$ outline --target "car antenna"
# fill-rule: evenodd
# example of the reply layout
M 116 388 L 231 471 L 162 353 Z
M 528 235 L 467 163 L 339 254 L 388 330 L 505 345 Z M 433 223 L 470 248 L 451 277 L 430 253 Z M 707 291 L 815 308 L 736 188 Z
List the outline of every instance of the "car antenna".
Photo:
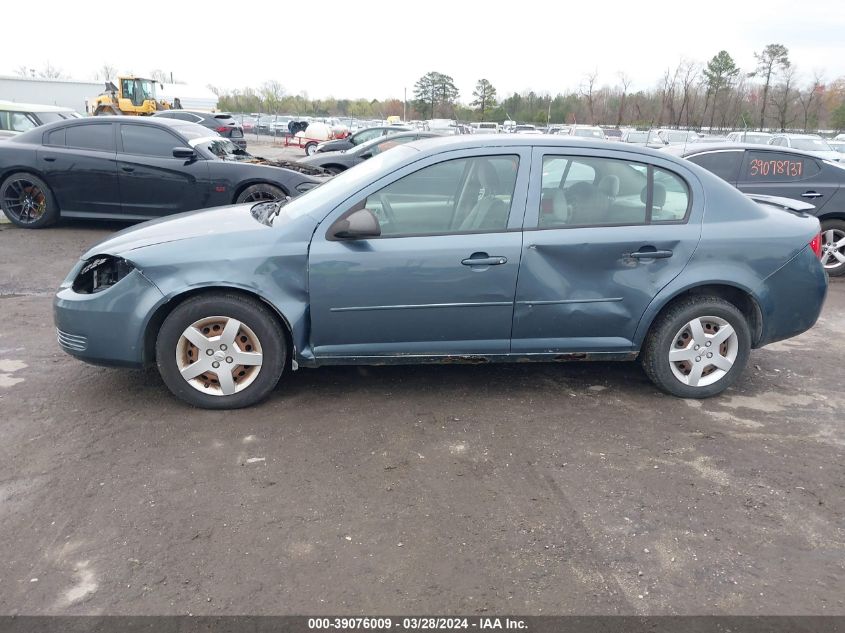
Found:
M 740 113 L 741 118 L 743 125 L 743 132 L 742 141 L 745 142 L 747 141 L 747 132 L 748 126 L 743 113 Z

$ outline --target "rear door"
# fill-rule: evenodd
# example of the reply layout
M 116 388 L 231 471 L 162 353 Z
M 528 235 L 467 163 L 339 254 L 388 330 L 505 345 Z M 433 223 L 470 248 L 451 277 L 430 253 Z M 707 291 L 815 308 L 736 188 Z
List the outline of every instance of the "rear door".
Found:
M 823 208 L 839 188 L 839 182 L 831 178 L 830 169 L 824 168 L 824 163 L 818 158 L 793 153 L 761 150 L 747 150 L 743 163 L 737 185 L 742 192 L 786 197 L 816 205 L 816 215 Z
M 140 219 L 156 217 L 200 208 L 208 197 L 208 165 L 206 160 L 174 158 L 172 154 L 174 148 L 188 146 L 182 138 L 166 128 L 147 125 L 120 122 L 117 157 L 122 211 L 126 217 Z
M 115 123 L 93 120 L 69 126 L 55 129 L 45 134 L 43 147 L 37 151 L 39 165 L 56 198 L 62 215 L 70 217 L 98 216 L 102 214 L 119 215 L 121 211 L 115 148 Z
M 682 166 L 658 159 L 621 151 L 578 150 L 573 148 L 538 148 L 534 150 L 520 270 L 516 296 L 511 350 L 513 354 L 540 355 L 586 352 L 632 352 L 633 338 L 641 316 L 655 295 L 684 269 L 699 241 L 704 193 L 698 180 Z

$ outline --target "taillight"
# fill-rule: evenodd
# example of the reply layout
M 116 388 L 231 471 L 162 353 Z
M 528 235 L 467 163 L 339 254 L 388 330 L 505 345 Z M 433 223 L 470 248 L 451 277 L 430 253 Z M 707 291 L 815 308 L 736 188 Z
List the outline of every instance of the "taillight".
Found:
M 226 132 L 229 128 L 226 126 L 219 126 L 214 129 L 219 133 Z
M 809 244 L 811 248 L 818 258 L 821 259 L 822 255 L 822 238 L 820 232 L 811 240 Z

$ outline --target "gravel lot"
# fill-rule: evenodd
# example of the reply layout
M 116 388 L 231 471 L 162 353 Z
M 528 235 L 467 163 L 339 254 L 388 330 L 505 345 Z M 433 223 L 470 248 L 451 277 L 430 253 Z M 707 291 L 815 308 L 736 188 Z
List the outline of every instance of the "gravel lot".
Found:
M 121 226 L 116 224 L 68 222 L 46 231 L 0 230 L 0 613 L 55 614 L 372 614 L 376 613 L 657 614 L 845 614 L 845 398 L 840 370 L 845 321 L 845 283 L 833 283 L 821 322 L 809 334 L 755 351 L 744 379 L 724 396 L 703 402 L 674 399 L 657 393 L 635 363 L 305 369 L 288 376 L 270 401 L 250 410 L 227 412 L 194 411 L 171 397 L 155 373 L 88 367 L 59 351 L 51 318 L 52 293 L 83 249 Z

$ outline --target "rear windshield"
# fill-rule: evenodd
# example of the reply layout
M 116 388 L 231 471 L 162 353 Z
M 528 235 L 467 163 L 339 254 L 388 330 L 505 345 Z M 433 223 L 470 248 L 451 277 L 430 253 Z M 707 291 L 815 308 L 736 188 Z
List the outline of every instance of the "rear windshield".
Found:
M 223 120 L 227 119 L 231 119 L 233 118 L 231 114 L 225 113 L 221 113 L 223 114 L 218 114 L 214 115 L 214 118 Z

